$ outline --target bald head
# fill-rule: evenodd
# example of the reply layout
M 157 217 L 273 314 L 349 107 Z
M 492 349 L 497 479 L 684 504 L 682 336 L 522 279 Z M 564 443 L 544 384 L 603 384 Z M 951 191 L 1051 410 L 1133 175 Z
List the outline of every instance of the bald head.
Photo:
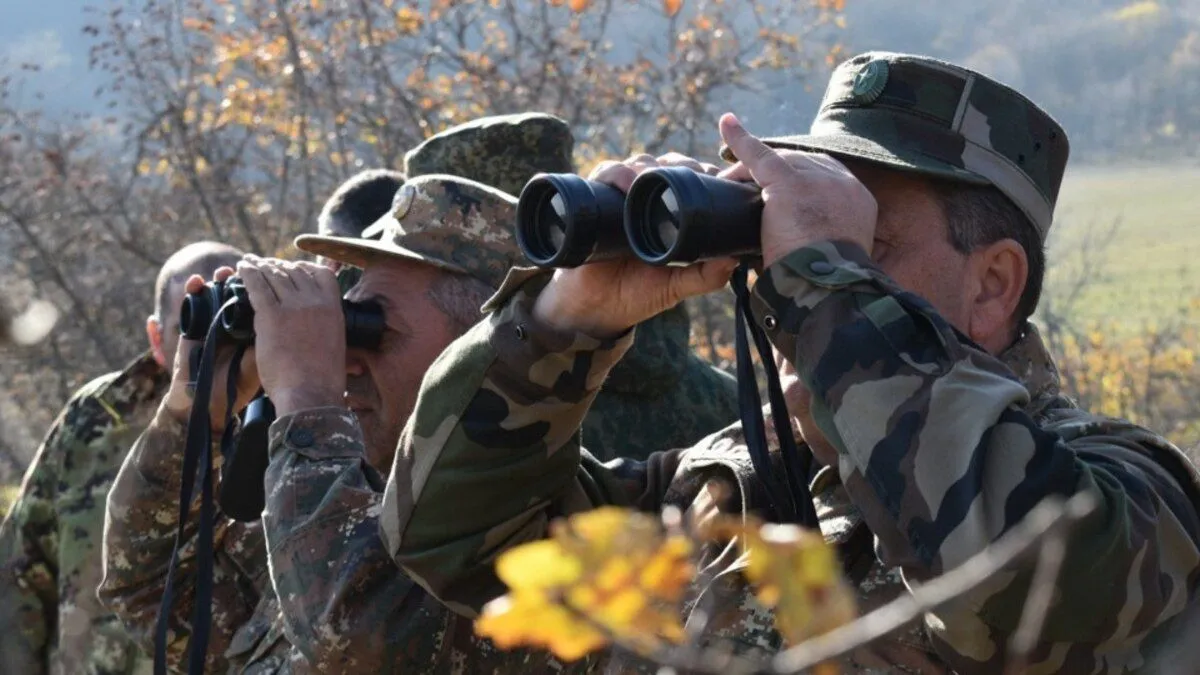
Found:
M 179 337 L 178 316 L 184 293 L 184 284 L 193 273 L 210 280 L 215 270 L 223 266 L 235 266 L 244 253 L 233 246 L 217 242 L 202 241 L 187 245 L 170 256 L 161 267 L 155 282 L 155 310 L 147 324 L 148 337 L 156 358 L 163 366 L 172 362 Z

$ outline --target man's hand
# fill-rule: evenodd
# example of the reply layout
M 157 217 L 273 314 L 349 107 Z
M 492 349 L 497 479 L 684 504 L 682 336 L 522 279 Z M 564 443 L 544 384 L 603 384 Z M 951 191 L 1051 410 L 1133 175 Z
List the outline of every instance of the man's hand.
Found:
M 194 384 L 191 380 L 192 359 L 198 357 L 203 341 L 187 339 L 181 335 L 177 347 L 170 386 L 162 404 L 162 410 L 181 423 L 187 424 L 194 402 Z M 212 431 L 219 435 L 224 429 L 226 402 L 226 382 L 234 350 L 233 346 L 223 346 L 216 354 L 214 365 L 212 393 L 209 406 Z M 246 351 L 240 366 L 234 410 L 239 410 L 245 407 L 260 388 L 253 347 Z M 197 293 L 203 289 L 205 282 L 201 276 L 193 275 L 184 283 L 187 294 Z M 230 267 L 222 267 L 215 271 L 214 280 L 226 281 L 235 272 Z
M 596 338 L 606 338 L 621 334 L 633 326 L 673 307 L 686 298 L 715 291 L 726 284 L 737 263 L 732 259 L 711 260 L 681 268 L 649 266 L 634 257 L 585 265 L 571 269 L 559 269 L 534 305 L 534 316 L 546 326 L 563 331 L 579 331 Z M 701 173 L 716 174 L 717 168 L 672 152 L 656 159 L 648 155 L 639 155 L 622 162 L 603 162 L 594 169 L 589 179 L 612 185 L 624 193 L 640 172 L 659 166 L 685 166 Z
M 291 262 L 247 255 L 237 268 L 248 292 L 255 314 L 257 366 L 263 387 L 280 416 L 305 408 L 342 405 L 346 384 L 345 361 L 345 332 L 340 290 L 335 275 L 327 268 L 309 262 Z
M 772 149 L 750 134 L 733 115 L 727 113 L 721 117 L 719 124 L 722 138 L 740 161 L 720 173 L 719 177 L 737 181 L 753 180 L 761 187 L 764 204 L 761 235 L 764 268 L 801 247 L 823 240 L 846 240 L 859 244 L 869 255 L 872 251 L 877 217 L 877 204 L 870 192 L 844 165 L 826 154 Z

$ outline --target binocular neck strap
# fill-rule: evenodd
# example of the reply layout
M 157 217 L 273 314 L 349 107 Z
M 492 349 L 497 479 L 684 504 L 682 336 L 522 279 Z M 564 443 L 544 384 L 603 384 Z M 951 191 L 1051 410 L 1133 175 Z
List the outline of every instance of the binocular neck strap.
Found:
M 761 327 L 757 325 L 750 309 L 750 296 L 747 284 L 748 264 L 743 262 L 734 272 L 731 282 L 735 295 L 735 339 L 740 416 L 750 459 L 771 500 L 778 516 L 786 522 L 792 522 L 811 528 L 818 528 L 818 522 L 808 484 L 812 466 L 811 452 L 801 453 L 796 443 L 769 341 Z M 778 441 L 784 474 L 782 483 L 772 468 L 757 380 L 746 334 L 753 340 L 765 373 L 772 420 Z
M 197 477 L 201 485 L 201 496 L 195 553 L 196 557 L 194 603 L 187 649 L 188 674 L 204 674 L 211 623 L 214 559 L 215 500 L 214 496 L 211 418 L 208 403 L 211 399 L 217 345 L 223 311 L 237 302 L 231 299 L 215 314 L 199 356 L 200 363 L 195 375 L 195 390 L 192 409 L 187 426 L 179 504 L 178 522 L 173 549 L 167 572 L 167 579 L 156 622 L 154 664 L 155 675 L 167 675 L 166 652 L 171 612 L 175 599 L 174 576 L 179 563 L 180 549 L 185 546 L 190 509 Z M 233 436 L 233 408 L 236 398 L 238 374 L 246 345 L 237 346 L 232 360 L 226 384 L 227 392 L 224 430 L 221 443 L 222 453 L 231 444 Z

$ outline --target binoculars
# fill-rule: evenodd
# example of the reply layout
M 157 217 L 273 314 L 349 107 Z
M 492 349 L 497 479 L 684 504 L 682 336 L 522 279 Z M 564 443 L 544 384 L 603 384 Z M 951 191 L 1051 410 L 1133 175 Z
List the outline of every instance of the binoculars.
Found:
M 255 336 L 253 325 L 254 311 L 243 283 L 238 277 L 232 277 L 224 282 L 211 281 L 207 283 L 202 291 L 187 296 L 182 306 L 180 316 L 180 331 L 186 339 L 205 340 L 213 319 L 219 314 L 220 328 L 219 335 L 235 343 L 252 344 Z M 374 349 L 378 347 L 385 327 L 383 311 L 377 303 L 369 302 L 360 303 L 343 300 L 342 305 L 345 322 L 346 343 L 348 347 Z M 224 307 L 231 300 L 236 300 L 230 306 Z
M 642 172 L 633 182 L 627 195 L 606 184 L 587 180 L 573 174 L 538 174 L 522 190 L 517 207 L 517 241 L 523 253 L 535 266 L 567 268 L 605 260 L 634 256 L 648 264 L 658 266 L 682 266 L 706 259 L 760 255 L 761 190 L 757 185 L 726 180 L 702 174 L 685 167 L 661 167 Z

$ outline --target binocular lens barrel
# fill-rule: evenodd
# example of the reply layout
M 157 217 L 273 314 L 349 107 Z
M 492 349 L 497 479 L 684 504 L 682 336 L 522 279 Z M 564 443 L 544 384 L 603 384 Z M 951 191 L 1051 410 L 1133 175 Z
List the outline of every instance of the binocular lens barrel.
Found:
M 624 239 L 622 219 L 624 197 L 617 189 L 602 183 L 592 182 L 572 174 L 539 174 L 526 184 L 518 200 L 516 232 L 518 243 L 526 257 L 534 264 L 543 267 L 574 267 L 590 262 L 628 256 L 628 247 Z
M 756 185 L 726 180 L 695 172 L 685 167 L 661 167 L 644 172 L 634 180 L 625 201 L 625 228 L 629 244 L 638 258 L 651 265 L 685 265 L 712 258 L 758 255 L 760 251 L 761 191 Z
M 346 343 L 348 347 L 373 350 L 379 347 L 386 324 L 382 307 L 376 302 L 363 302 L 359 303 L 343 300 L 342 305 L 345 324 Z
M 224 291 L 224 282 L 208 282 L 202 291 L 195 294 L 188 294 L 184 299 L 180 314 L 180 331 L 184 338 L 194 340 L 203 340 L 207 334 L 215 313 L 220 304 Z
M 196 340 L 205 340 L 216 313 L 232 299 L 237 300 L 221 312 L 220 318 L 222 337 L 240 343 L 250 343 L 254 341 L 254 311 L 247 292 L 240 279 L 234 277 L 224 282 L 208 282 L 202 291 L 186 296 L 180 311 L 180 330 L 184 338 Z M 376 302 L 353 302 L 342 300 L 342 308 L 345 321 L 346 343 L 351 348 L 374 349 L 379 346 L 386 325 L 382 307 Z

